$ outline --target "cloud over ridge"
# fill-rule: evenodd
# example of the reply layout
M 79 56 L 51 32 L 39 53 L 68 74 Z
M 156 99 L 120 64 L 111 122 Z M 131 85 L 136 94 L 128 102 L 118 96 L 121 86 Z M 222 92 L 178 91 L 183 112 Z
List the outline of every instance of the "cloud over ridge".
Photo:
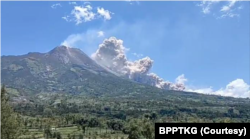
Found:
M 236 79 L 227 84 L 225 88 L 222 88 L 218 90 L 214 90 L 212 87 L 206 88 L 198 88 L 186 87 L 188 88 L 184 91 L 195 92 L 205 94 L 218 95 L 223 96 L 227 96 L 241 98 L 245 98 L 250 97 L 250 85 L 249 85 L 242 79 Z

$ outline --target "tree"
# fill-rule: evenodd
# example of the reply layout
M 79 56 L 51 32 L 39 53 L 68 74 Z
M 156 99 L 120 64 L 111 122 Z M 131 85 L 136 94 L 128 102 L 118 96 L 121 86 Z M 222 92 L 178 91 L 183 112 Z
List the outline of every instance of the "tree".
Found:
M 55 131 L 52 136 L 54 138 L 58 137 L 57 136 L 57 133 Z
M 45 108 L 44 111 L 44 115 L 48 117 L 51 117 L 52 115 L 52 110 L 49 108 Z
M 152 113 L 150 117 L 152 121 L 153 120 L 156 120 L 157 118 L 157 114 L 156 113 Z
M 148 120 L 150 119 L 145 119 L 143 120 L 132 120 L 129 126 L 129 128 L 128 135 L 129 133 L 128 139 L 153 139 L 155 138 L 154 135 L 155 132 L 154 125 L 153 121 Z
M 135 120 L 133 120 L 130 125 L 129 128 L 129 132 L 128 139 L 141 139 L 142 137 L 140 126 L 141 125 L 137 125 L 140 124 Z
M 37 139 L 33 133 L 32 138 L 33 139 Z
M 62 139 L 61 133 L 59 132 L 57 132 L 56 135 L 56 139 Z
M 72 135 L 68 134 L 68 139 L 71 139 L 71 136 Z
M 53 137 L 52 136 L 52 132 L 50 128 L 50 126 L 46 126 L 46 128 L 44 130 L 44 135 L 46 139 Z
M 79 136 L 79 139 L 83 139 L 83 135 L 81 133 Z
M 7 93 L 4 86 L 2 86 L 1 89 L 1 138 L 6 139 L 15 139 L 21 134 L 22 128 L 22 121 L 20 116 L 15 113 L 14 112 L 12 108 L 9 104 L 9 99 L 8 101 Z
M 143 123 L 142 135 L 147 139 L 154 139 L 155 138 L 154 135 L 155 134 L 154 123 L 150 122 L 151 121 L 144 120 Z

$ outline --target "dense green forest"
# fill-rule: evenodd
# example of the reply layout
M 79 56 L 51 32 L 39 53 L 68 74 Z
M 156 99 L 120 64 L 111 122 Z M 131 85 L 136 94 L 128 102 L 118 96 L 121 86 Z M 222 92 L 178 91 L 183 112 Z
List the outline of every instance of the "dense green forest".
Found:
M 12 93 L 8 93 L 3 86 L 1 92 L 2 97 L 1 106 L 2 110 L 1 123 L 2 138 L 11 139 L 19 138 L 26 139 L 36 139 L 40 138 L 51 139 L 49 138 L 58 139 L 64 138 L 67 139 L 80 139 L 84 138 L 93 139 L 121 139 L 125 138 L 132 139 L 154 139 L 154 122 L 210 122 L 214 123 L 227 122 L 250 122 L 250 106 L 249 99 L 238 99 L 227 97 L 213 96 L 190 93 L 182 94 L 184 92 L 170 91 L 154 94 L 151 89 L 142 94 L 134 92 L 130 94 L 117 95 L 105 95 L 85 94 L 51 93 L 43 93 L 32 95 L 21 101 L 16 101 Z

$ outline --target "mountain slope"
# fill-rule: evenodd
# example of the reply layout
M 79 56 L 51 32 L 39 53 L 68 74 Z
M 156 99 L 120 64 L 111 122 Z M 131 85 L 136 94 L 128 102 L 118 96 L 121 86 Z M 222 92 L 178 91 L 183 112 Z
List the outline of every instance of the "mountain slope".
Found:
M 30 53 L 25 55 L 19 56 L 2 56 L 2 64 L 1 68 L 2 74 L 2 83 L 7 85 L 7 86 L 16 88 L 22 93 L 28 93 L 51 92 L 62 92 L 77 93 L 81 91 L 86 91 L 90 88 L 94 88 L 98 89 L 104 84 L 113 84 L 117 82 L 120 82 L 115 75 L 112 74 L 97 64 L 84 53 L 80 50 L 75 48 L 70 48 L 63 46 L 59 46 L 47 53 Z M 91 87 L 93 84 L 98 86 Z M 96 82 L 94 84 L 92 82 Z

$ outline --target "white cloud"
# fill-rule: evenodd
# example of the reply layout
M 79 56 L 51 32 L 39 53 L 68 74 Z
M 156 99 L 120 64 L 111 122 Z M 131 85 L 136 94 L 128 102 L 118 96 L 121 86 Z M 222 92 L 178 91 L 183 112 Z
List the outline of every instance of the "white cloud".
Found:
M 125 0 L 126 2 L 130 2 L 134 0 Z
M 87 1 L 84 1 L 84 5 L 90 5 L 91 3 Z
M 61 18 L 65 20 L 68 22 L 70 22 L 69 16 L 65 16 Z
M 222 14 L 219 18 L 229 17 L 233 18 L 234 17 L 239 17 L 241 15 L 237 14 L 236 14 L 230 12 Z
M 71 13 L 74 16 L 76 24 L 77 25 L 83 22 L 87 22 L 92 20 L 95 19 L 95 13 L 92 12 L 92 7 L 89 5 L 84 6 L 86 7 L 79 6 L 75 6 Z
M 215 6 L 215 4 L 220 3 L 224 3 L 225 1 L 218 0 L 214 0 L 208 1 L 204 0 L 197 5 L 198 6 L 202 8 L 202 13 L 207 14 L 207 15 L 211 13 L 212 13 L 217 16 L 217 20 L 218 19 L 226 17 L 237 17 L 241 16 L 237 13 L 235 13 L 235 11 L 236 9 L 240 10 L 241 8 L 241 6 L 238 7 L 238 8 L 234 8 L 236 4 L 236 2 L 239 0 L 230 0 L 225 3 L 228 3 L 224 5 L 219 9 L 217 10 Z M 213 7 L 213 11 L 212 9 Z
M 77 3 L 75 2 L 69 2 L 70 5 L 77 5 Z
M 124 0 L 127 2 L 131 5 L 133 5 L 134 2 L 136 2 L 138 6 L 140 3 L 138 0 Z
M 230 10 L 235 4 L 235 3 L 239 1 L 240 0 L 228 0 L 228 5 L 224 5 L 221 9 L 222 12 L 226 12 Z
M 101 17 L 102 15 L 105 20 L 110 20 L 111 19 L 111 15 L 112 13 L 110 11 L 106 10 L 103 8 L 98 7 L 97 10 L 97 12 Z
M 224 11 L 223 12 L 230 10 L 230 7 L 228 6 L 223 6 L 220 11 Z
M 56 9 L 57 7 L 61 7 L 63 6 L 59 3 L 55 3 L 57 4 L 53 4 L 51 7 L 51 8 Z
M 226 96 L 241 97 L 249 97 L 250 93 L 250 86 L 246 83 L 245 83 L 243 79 L 237 79 L 233 81 L 228 84 L 225 89 L 221 89 L 217 91 L 216 90 L 216 94 L 224 95 Z
M 238 9 L 239 10 L 243 9 L 243 6 L 239 6 Z
M 102 31 L 98 31 L 97 34 L 98 32 L 98 37 L 103 37 L 104 36 L 104 32 Z
M 221 14 L 220 18 L 229 17 L 233 18 L 234 17 L 239 17 L 240 15 L 236 13 L 235 14 L 235 10 L 241 10 L 241 8 L 237 7 L 239 8 L 234 8 L 237 1 L 238 0 L 231 0 L 233 1 L 229 1 L 226 5 L 222 6 L 220 12 L 221 10 L 222 16 Z
M 83 2 L 85 3 L 82 6 L 76 5 L 78 3 L 70 2 L 71 5 L 75 5 L 73 10 L 71 11 L 70 15 L 67 15 L 61 18 L 68 22 L 75 22 L 77 26 L 78 25 L 82 23 L 87 22 L 103 17 L 105 21 L 106 20 L 110 20 L 111 18 L 111 14 L 113 14 L 113 13 L 101 7 L 98 7 L 96 12 L 92 9 L 95 9 L 90 5 L 89 1 L 88 3 Z
M 142 57 L 143 55 L 144 54 L 133 53 L 132 54 L 138 58 Z
M 205 14 L 209 14 L 211 9 L 214 4 L 218 2 L 219 1 L 208 1 L 203 0 L 203 1 L 199 3 L 201 4 L 196 5 L 202 8 L 202 12 Z
M 185 84 L 185 82 L 189 81 L 185 78 L 184 74 L 181 75 L 179 75 L 175 80 L 175 82 L 181 84 Z
M 201 93 L 205 94 L 209 94 L 225 96 L 236 97 L 243 98 L 250 97 L 250 85 L 249 85 L 242 79 L 236 79 L 228 84 L 225 88 L 222 88 L 218 90 L 217 91 L 212 89 L 212 87 L 206 88 L 198 88 L 192 87 L 192 88 L 187 86 L 185 90 L 186 91 Z

